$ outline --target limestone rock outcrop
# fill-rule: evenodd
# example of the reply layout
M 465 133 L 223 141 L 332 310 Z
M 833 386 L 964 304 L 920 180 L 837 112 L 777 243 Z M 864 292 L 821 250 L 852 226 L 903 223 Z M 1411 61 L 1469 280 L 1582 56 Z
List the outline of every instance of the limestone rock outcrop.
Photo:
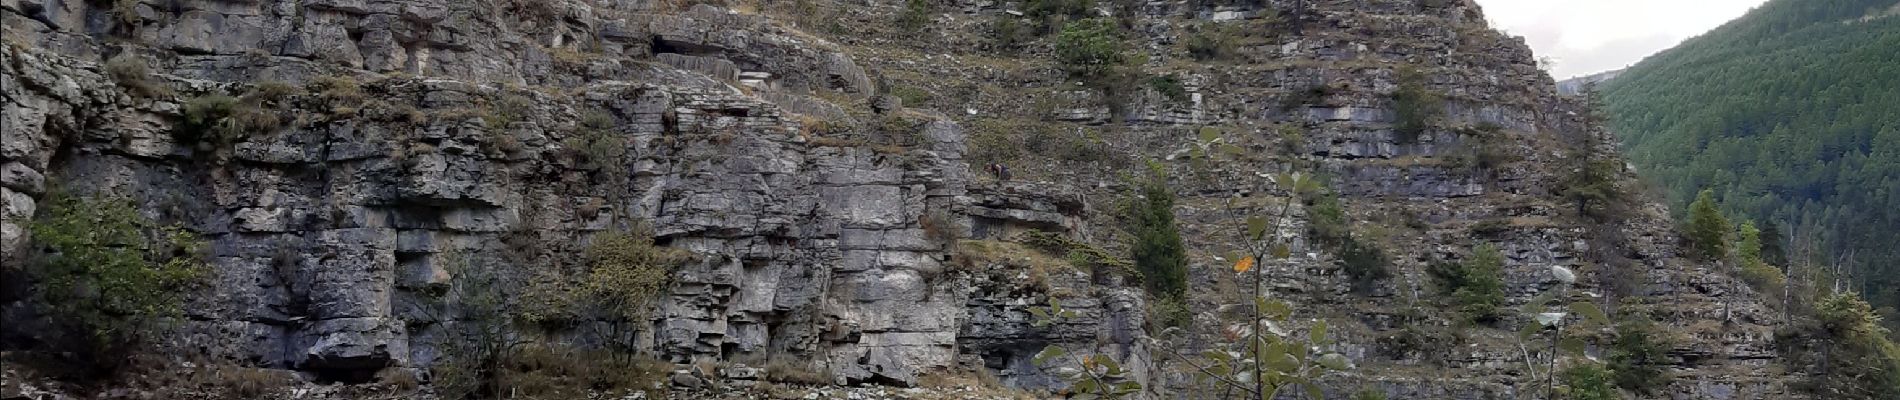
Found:
M 1294 194 L 1266 177 L 1291 170 L 1325 174 L 1358 230 L 1386 245 L 1394 275 L 1371 290 L 1355 291 L 1336 256 L 1305 238 L 1306 204 L 1288 209 L 1294 258 L 1260 266 L 1271 277 L 1263 292 L 1293 303 L 1300 320 L 1330 320 L 1335 349 L 1363 369 L 1326 380 L 1329 399 L 1369 387 L 1393 398 L 1514 398 L 1526 390 L 1511 326 L 1479 327 L 1443 348 L 1420 348 L 1400 335 L 1456 326 L 1434 298 L 1426 266 L 1467 256 L 1478 244 L 1496 244 L 1506 258 L 1503 279 L 1511 307 L 1554 287 L 1551 265 L 1580 271 L 1576 300 L 1612 299 L 1682 334 L 1671 354 L 1679 378 L 1665 395 L 1674 398 L 1794 398 L 1789 377 L 1774 370 L 1773 329 L 1783 322 L 1746 286 L 1717 268 L 1678 256 L 1666 210 L 1644 204 L 1624 219 L 1598 223 L 1576 216 L 1558 189 L 1578 148 L 1612 153 L 1615 146 L 1575 100 L 1559 97 L 1522 40 L 1487 29 L 1474 2 L 1393 0 L 1158 1 L 1112 9 L 1136 26 L 1126 44 L 1158 79 L 1111 96 L 1078 86 L 1035 45 L 996 52 L 986 24 L 1022 15 L 1008 2 L 958 1 L 912 33 L 890 25 L 905 2 L 814 2 L 813 9 L 735 9 L 647 0 L 127 0 L 0 0 L 6 44 L 0 55 L 0 199 L 0 247 L 9 266 L 28 261 L 27 223 L 52 190 L 134 198 L 145 216 L 186 227 L 210 240 L 212 273 L 163 347 L 177 356 L 296 371 L 315 381 L 362 382 L 384 369 L 420 370 L 435 364 L 482 317 L 440 296 L 473 268 L 504 270 L 511 291 L 540 271 L 572 272 L 593 237 L 645 225 L 659 245 L 689 251 L 695 260 L 676 270 L 640 339 L 642 348 L 673 362 L 786 360 L 849 384 L 917 385 L 927 375 L 976 370 L 1012 387 L 1058 390 L 1067 384 L 1030 360 L 1047 344 L 1122 359 L 1150 399 L 1196 395 L 1192 378 L 1160 352 L 1196 352 L 1221 338 L 1216 311 L 1239 292 L 1225 256 L 1241 241 L 1232 224 Z M 1126 244 L 1118 211 L 1134 173 L 1148 160 L 1172 177 L 1178 221 L 1190 247 L 1189 335 L 1161 341 L 1140 284 L 1010 242 L 1034 230 L 1119 252 Z M 227 143 L 201 140 L 183 120 L 194 99 L 227 94 L 278 123 L 244 128 Z M 1399 134 L 1394 100 L 1402 70 L 1417 70 L 1445 104 L 1423 132 Z M 0 340 L 23 347 L 39 342 L 33 299 L 9 288 Z M 1203 32 L 1256 32 L 1213 61 L 1188 58 L 1181 43 Z M 1226 164 L 1196 159 L 1195 135 L 1212 132 L 1249 156 Z M 1055 301 L 1078 316 L 1041 327 L 1029 311 Z M 598 345 L 573 329 L 533 337 Z M 133 77 L 113 60 L 136 60 L 152 73 Z M 272 100 L 244 95 L 272 87 L 293 89 Z M 985 172 L 988 163 L 1009 167 L 1014 179 Z

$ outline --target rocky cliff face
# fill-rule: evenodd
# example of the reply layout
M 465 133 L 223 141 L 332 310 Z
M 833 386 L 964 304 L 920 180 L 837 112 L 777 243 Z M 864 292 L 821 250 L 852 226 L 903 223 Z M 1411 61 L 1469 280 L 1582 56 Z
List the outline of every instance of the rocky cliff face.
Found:
M 1128 20 L 1145 74 L 1176 76 L 1183 96 L 1150 84 L 1112 98 L 1072 85 L 1048 60 L 1046 42 L 1003 49 L 981 32 L 1018 14 L 1016 6 L 987 2 L 937 3 L 918 32 L 903 32 L 894 24 L 903 2 L 771 4 L 732 9 L 645 1 L 158 1 L 6 0 L 0 7 L 8 38 L 0 78 L 4 88 L 4 247 L 13 266 L 31 246 L 22 227 L 50 188 L 132 197 L 154 219 L 185 224 L 212 241 L 212 283 L 187 305 L 187 319 L 163 345 L 174 354 L 306 373 L 315 380 L 358 382 L 385 368 L 414 369 L 434 364 L 467 316 L 429 295 L 469 264 L 519 271 L 572 268 L 580 248 L 597 234 L 645 222 L 661 244 L 699 255 L 676 273 L 642 343 L 673 362 L 791 357 L 844 383 L 916 384 L 922 375 L 981 369 L 1021 388 L 1060 386 L 1028 360 L 1047 343 L 1126 356 L 1156 398 L 1198 394 L 1176 366 L 1150 359 L 1144 296 L 1115 277 L 1073 270 L 1002 241 L 1032 228 L 1112 249 L 1123 246 L 1112 204 L 1128 192 L 1122 172 L 1139 160 L 1158 160 L 1177 177 L 1178 213 L 1192 252 L 1196 308 L 1213 309 L 1234 283 L 1219 255 L 1234 249 L 1233 216 L 1265 212 L 1261 204 L 1290 194 L 1263 179 L 1265 173 L 1304 169 L 1329 174 L 1357 229 L 1375 233 L 1394 256 L 1395 277 L 1368 295 L 1352 293 L 1336 257 L 1315 247 L 1271 270 L 1270 294 L 1294 301 L 1300 318 L 1333 320 L 1336 339 L 1361 370 L 1340 376 L 1329 397 L 1371 386 L 1399 398 L 1520 398 L 1526 381 L 1510 329 L 1476 328 L 1438 349 L 1393 344 L 1410 327 L 1458 328 L 1433 302 L 1424 267 L 1489 242 L 1504 248 L 1509 302 L 1519 304 L 1556 284 L 1544 271 L 1557 264 L 1584 272 L 1580 298 L 1651 316 L 1681 333 L 1670 398 L 1787 398 L 1770 343 L 1777 318 L 1747 288 L 1714 267 L 1680 259 L 1664 211 L 1652 207 L 1601 225 L 1571 213 L 1557 191 L 1573 149 L 1610 143 L 1535 67 L 1527 46 L 1485 28 L 1476 6 L 1464 1 L 1338 0 L 1229 5 L 1163 1 L 1102 8 Z M 177 139 L 189 98 L 254 91 L 285 82 L 297 91 L 256 106 L 281 122 L 252 128 L 220 147 Z M 1392 101 L 1402 69 L 1418 69 L 1445 98 L 1443 117 L 1417 137 L 1397 134 Z M 1258 156 L 1212 167 L 1190 161 L 1185 148 L 1202 129 L 1214 129 Z M 141 95 L 105 65 L 115 56 L 140 59 L 172 93 Z M 1196 61 L 1181 49 L 1192 34 L 1218 30 L 1244 32 L 1222 59 Z M 1054 297 L 1081 317 L 1049 329 L 1032 327 L 1028 311 Z M 1507 156 L 1502 165 L 1478 169 L 1451 161 L 1483 147 Z M 6 298 L 9 327 L 29 326 L 37 317 L 25 298 Z M 1008 164 L 1019 178 L 1002 184 L 970 165 Z M 44 338 L 15 327 L 6 340 L 28 346 Z

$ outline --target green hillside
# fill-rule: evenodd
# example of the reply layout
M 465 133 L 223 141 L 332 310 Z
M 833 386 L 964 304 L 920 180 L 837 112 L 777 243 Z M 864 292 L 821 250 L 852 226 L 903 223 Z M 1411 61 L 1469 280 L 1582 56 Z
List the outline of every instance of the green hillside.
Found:
M 1795 250 L 1792 261 L 1770 258 L 1773 262 L 1829 264 L 1845 260 L 1846 270 L 1877 307 L 1900 307 L 1900 228 L 1900 56 L 1900 0 L 1773 0 L 1741 18 L 1641 62 L 1600 89 L 1613 129 L 1624 138 L 1628 156 L 1648 178 L 1665 187 L 1678 211 L 1703 188 L 1712 188 L 1728 213 L 1775 227 L 1787 248 Z

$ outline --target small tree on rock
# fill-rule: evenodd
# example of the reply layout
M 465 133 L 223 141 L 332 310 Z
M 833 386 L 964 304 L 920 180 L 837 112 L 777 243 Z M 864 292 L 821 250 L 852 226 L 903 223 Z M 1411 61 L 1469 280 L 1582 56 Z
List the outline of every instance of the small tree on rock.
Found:
M 202 253 L 204 241 L 179 226 L 161 226 L 140 214 L 130 200 L 83 198 L 55 192 L 46 199 L 44 217 L 28 225 L 34 242 L 50 251 L 27 272 L 37 280 L 37 293 L 61 327 L 77 331 L 70 335 L 50 335 L 61 340 L 71 340 L 69 351 L 76 352 L 93 372 L 109 374 L 125 364 L 129 354 L 145 344 L 162 324 L 180 315 L 186 291 L 201 279 L 207 269 Z
M 1174 196 L 1167 184 L 1167 175 L 1159 165 L 1153 165 L 1147 179 L 1141 183 L 1142 196 L 1127 207 L 1128 219 L 1133 240 L 1131 255 L 1143 278 L 1144 286 L 1153 297 L 1180 299 L 1186 295 L 1186 261 L 1185 248 L 1174 220 L 1173 210 Z
M 1706 260 L 1717 260 L 1726 255 L 1729 247 L 1727 235 L 1732 229 L 1729 221 L 1721 214 L 1713 198 L 1713 190 L 1706 189 L 1701 191 L 1694 203 L 1691 204 L 1688 226 L 1688 236 L 1699 256 Z

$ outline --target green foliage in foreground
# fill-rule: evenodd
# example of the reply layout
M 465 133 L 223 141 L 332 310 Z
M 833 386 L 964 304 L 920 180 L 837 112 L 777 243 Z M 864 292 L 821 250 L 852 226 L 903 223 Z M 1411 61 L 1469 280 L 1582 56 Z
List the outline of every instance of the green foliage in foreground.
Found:
M 55 192 L 44 201 L 43 217 L 28 225 L 35 243 L 51 251 L 31 272 L 39 283 L 38 294 L 66 328 L 77 330 L 75 347 L 93 366 L 108 371 L 123 363 L 127 352 L 138 349 L 167 320 L 180 316 L 185 294 L 207 270 L 201 253 L 205 242 L 179 226 L 162 226 L 141 215 L 129 200 L 109 198 L 84 198 Z

